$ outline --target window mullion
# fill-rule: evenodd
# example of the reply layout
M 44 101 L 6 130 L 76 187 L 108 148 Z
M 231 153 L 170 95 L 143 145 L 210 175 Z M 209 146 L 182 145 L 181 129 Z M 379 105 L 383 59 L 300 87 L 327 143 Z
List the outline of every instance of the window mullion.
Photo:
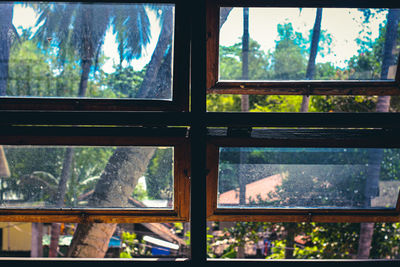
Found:
M 191 192 L 191 258 L 193 262 L 200 263 L 205 263 L 207 255 L 206 252 L 206 175 L 206 147 L 205 136 L 206 132 L 204 120 L 203 120 L 206 110 L 206 49 L 204 44 L 206 43 L 206 20 L 205 15 L 206 1 L 199 1 L 190 4 L 190 8 L 187 13 L 191 14 L 192 24 L 191 63 L 191 110 L 192 114 L 191 129 L 191 161 L 192 165 Z M 191 11 L 196 10 L 196 12 Z

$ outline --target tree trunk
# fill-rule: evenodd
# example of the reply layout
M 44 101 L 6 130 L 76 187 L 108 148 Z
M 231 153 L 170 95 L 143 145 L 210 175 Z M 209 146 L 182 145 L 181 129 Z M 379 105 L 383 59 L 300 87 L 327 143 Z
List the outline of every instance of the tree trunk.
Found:
M 172 84 L 171 73 L 172 75 L 172 70 L 171 66 L 172 62 L 172 49 L 168 49 L 168 51 L 165 56 L 158 72 L 155 85 L 153 89 L 155 89 L 150 91 L 149 92 L 147 96 L 149 98 L 164 99 L 171 99 L 172 95 L 172 91 L 170 89 Z
M 97 185 L 89 203 L 92 206 L 120 207 L 127 204 L 127 198 L 131 195 L 139 177 L 144 173 L 151 158 L 155 150 L 150 148 L 141 149 L 137 148 L 125 149 L 119 148 L 110 159 Z M 108 243 L 116 228 L 116 224 L 94 223 L 78 224 L 67 254 L 68 257 L 92 257 L 96 258 L 104 256 L 108 248 Z M 162 60 L 171 38 L 173 30 L 169 27 L 163 27 L 160 37 L 147 69 L 143 82 L 136 97 L 145 97 L 150 89 L 159 66 Z M 164 20 L 167 25 L 169 20 L 172 20 L 172 10 L 167 9 Z M 119 160 L 119 158 L 125 158 L 125 160 Z M 124 188 L 124 192 L 118 192 Z M 129 169 L 135 169 L 138 171 L 133 171 Z M 230 11 L 226 13 L 226 18 Z
M 30 257 L 43 257 L 42 239 L 43 237 L 43 224 L 41 223 L 32 223 L 31 226 L 31 250 Z
M 150 61 L 147 67 L 146 73 L 143 81 L 136 95 L 136 98 L 148 98 L 151 90 L 154 89 L 157 75 L 159 71 L 166 52 L 171 41 L 173 30 L 173 26 L 172 24 L 173 20 L 173 16 L 172 9 L 169 7 L 164 9 L 163 25 L 160 34 L 158 41 Z M 172 88 L 166 88 L 169 90 Z
M 92 58 L 89 57 L 91 56 L 86 56 L 82 59 L 81 68 L 81 75 L 79 87 L 78 97 L 84 97 L 86 94 L 88 84 L 88 80 L 90 71 L 92 64 Z
M 67 181 L 71 175 L 73 159 L 74 151 L 73 147 L 68 147 L 65 153 L 62 172 L 60 178 L 57 192 L 54 198 L 56 207 L 60 208 L 64 206 L 64 197 L 65 199 Z M 51 223 L 51 236 L 49 249 L 49 253 L 48 257 L 57 257 L 58 251 L 58 246 L 59 240 L 61 223 Z
M 92 23 L 93 25 L 93 17 L 95 16 L 93 8 L 83 7 L 81 18 L 83 20 L 83 24 L 81 36 L 81 50 L 80 54 L 81 58 L 81 75 L 78 94 L 78 97 L 85 97 L 87 89 L 89 76 L 91 67 L 96 53 L 96 48 L 99 48 L 97 43 L 101 41 L 92 36 L 99 30 L 94 29 Z
M 138 180 L 144 174 L 156 148 L 148 147 L 121 147 L 116 150 L 109 160 L 95 188 L 94 192 L 89 200 L 89 207 L 93 208 L 100 207 L 116 208 L 127 207 L 128 203 L 128 198 L 133 192 Z M 99 258 L 104 257 L 108 247 L 109 241 L 113 234 L 116 228 L 116 224 L 94 223 L 79 224 L 75 232 L 70 246 L 68 252 L 68 257 L 80 257 Z
M 294 240 L 297 227 L 298 226 L 294 223 L 288 223 L 285 225 L 285 229 L 287 232 L 286 238 L 285 255 L 285 259 L 291 259 L 293 258 L 294 248 L 295 241 Z
M 387 24 L 383 56 L 381 75 L 381 80 L 385 80 L 388 79 L 389 66 L 395 63 L 395 61 L 392 52 L 395 46 L 397 37 L 397 31 L 400 15 L 400 11 L 398 10 L 389 9 L 387 17 Z M 369 160 L 369 169 L 365 189 L 365 206 L 370 208 L 370 202 L 371 198 L 379 193 L 379 185 L 380 167 L 383 156 L 383 149 L 374 149 L 370 151 Z M 369 258 L 373 235 L 374 223 L 361 223 L 360 228 L 360 233 L 359 244 L 357 254 L 357 259 L 365 259 Z M 389 112 L 390 104 L 390 96 L 379 96 L 376 108 L 376 112 Z
M 249 77 L 248 72 L 248 63 L 249 41 L 249 8 L 243 8 L 243 25 L 242 48 L 242 79 L 246 81 Z M 246 197 L 245 199 L 246 191 L 247 178 L 246 175 L 246 166 L 242 166 L 247 162 L 247 154 L 244 152 L 240 152 L 239 178 L 239 206 L 246 206 Z M 248 95 L 241 95 L 241 112 L 249 112 L 249 99 Z M 238 247 L 237 257 L 241 258 L 244 253 L 243 247 Z
M 11 41 L 10 37 L 12 32 L 13 3 L 5 3 L 0 6 L 0 11 L 1 15 L 0 20 L 0 96 L 4 96 L 6 95 L 8 76 L 9 64 L 9 60 Z
M 320 37 L 321 28 L 322 14 L 322 8 L 317 8 L 316 15 L 315 23 L 314 24 L 311 45 L 310 50 L 310 54 L 306 72 L 306 80 L 310 80 L 314 79 L 315 75 L 315 62 L 317 54 L 318 49 L 318 45 Z M 304 95 L 302 99 L 302 102 L 300 112 L 308 112 L 310 96 L 308 95 Z
M 245 257 L 245 252 L 244 243 L 243 245 L 239 245 L 238 247 L 237 254 L 237 258 L 240 259 L 244 259 Z

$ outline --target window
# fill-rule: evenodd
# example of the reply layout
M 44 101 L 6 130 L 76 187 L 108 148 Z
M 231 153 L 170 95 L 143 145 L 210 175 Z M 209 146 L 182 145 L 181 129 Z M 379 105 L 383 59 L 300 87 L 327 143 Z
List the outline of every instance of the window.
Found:
M 183 39 L 188 35 L 182 32 L 186 28 L 175 25 L 180 24 L 179 8 L 173 3 L 95 3 L 66 3 L 56 2 L 38 3 L 2 3 L 2 11 L 8 19 L 7 24 L 10 30 L 1 37 L 4 42 L 8 41 L 2 60 L 2 73 L 1 105 L 2 109 L 71 110 L 173 110 L 180 111 L 187 110 L 188 100 L 185 84 L 187 73 L 187 55 L 184 48 L 188 41 Z
M 207 89 L 209 93 L 225 94 L 270 95 L 396 95 L 398 90 L 397 62 L 399 55 L 397 49 L 397 39 L 391 37 L 396 35 L 395 23 L 393 19 L 397 16 L 398 9 L 366 8 L 350 8 L 323 6 L 315 8 L 303 7 L 294 8 L 289 6 L 279 7 L 275 6 L 263 7 L 255 3 L 249 7 L 238 7 L 229 1 L 220 1 L 210 5 L 210 16 L 220 18 L 208 20 L 208 49 L 207 66 L 210 71 L 207 77 Z M 378 51 L 376 39 L 385 44 L 388 52 L 382 57 Z M 372 55 L 376 56 L 374 65 L 366 62 L 371 60 Z M 384 34 L 382 28 L 389 29 Z
M 189 167 L 186 159 L 188 143 L 185 139 L 186 129 L 176 129 L 160 131 L 155 135 L 150 131 L 145 138 L 138 129 L 104 128 L 93 127 L 85 128 L 74 127 L 70 128 L 45 127 L 22 129 L 17 128 L 3 129 L 3 134 L 0 139 L 9 170 L 10 176 L 2 180 L 6 187 L 2 189 L 2 198 L 1 209 L 2 219 L 7 221 L 50 222 L 56 221 L 65 222 L 123 222 L 127 223 L 142 222 L 158 222 L 162 217 L 164 221 L 186 221 L 189 215 L 188 203 L 189 187 L 188 177 Z M 152 174 L 146 174 L 153 164 L 164 164 L 163 171 L 169 175 L 152 189 L 141 189 L 145 192 L 135 192 L 135 188 L 140 191 L 140 178 Z M 140 199 L 140 194 L 153 194 L 152 200 Z M 163 136 L 163 132 L 175 136 L 171 137 Z M 144 185 L 151 186 L 147 180 Z M 29 134 L 22 133 L 28 129 Z
M 340 42 L 338 35 L 351 31 L 355 21 L 378 10 L 388 12 L 380 28 L 383 41 L 382 29 L 396 33 L 398 24 L 390 31 L 391 15 L 397 14 L 397 6 L 386 3 L 334 2 L 317 2 L 225 1 L 208 1 L 207 12 L 207 74 L 206 78 L 207 98 L 207 180 L 207 220 L 221 230 L 229 222 L 236 222 L 230 230 L 225 232 L 238 247 L 232 254 L 237 256 L 249 237 L 263 227 L 269 227 L 260 241 L 265 241 L 274 229 L 271 225 L 287 229 L 286 234 L 290 237 L 290 226 L 311 226 L 316 231 L 335 226 L 345 229 L 347 222 L 358 223 L 358 231 L 377 221 L 398 222 L 398 185 L 388 186 L 394 193 L 391 204 L 379 202 L 376 197 L 390 194 L 383 184 L 383 180 L 375 181 L 378 185 L 372 191 L 371 183 L 356 182 L 360 189 L 345 184 L 360 178 L 368 180 L 373 164 L 366 165 L 350 160 L 352 153 L 357 153 L 358 161 L 377 152 L 385 154 L 396 151 L 397 146 L 390 134 L 397 131 L 395 122 L 386 123 L 390 116 L 396 117 L 398 113 L 375 113 L 389 111 L 388 104 L 384 109 L 381 103 L 391 101 L 393 106 L 399 90 L 397 73 L 398 51 L 393 48 L 398 40 L 392 42 L 393 46 L 387 45 L 388 65 L 379 62 L 380 74 L 374 79 L 365 73 L 373 73 L 369 62 L 361 72 L 360 64 L 376 49 L 365 50 L 363 54 L 353 53 L 349 58 L 339 57 L 350 66 L 337 67 L 328 56 L 338 56 L 340 52 L 324 55 L 326 61 L 322 60 L 323 49 L 334 50 L 333 44 L 325 46 L 324 42 L 330 39 Z M 364 14 L 336 33 L 333 29 L 328 30 L 329 13 L 336 11 L 355 15 L 358 11 Z M 325 24 L 321 28 L 317 59 L 313 59 L 312 38 L 318 30 L 316 24 Z M 273 244 L 286 247 L 282 254 L 296 247 L 281 239 Z M 332 76 L 321 74 L 318 69 L 329 65 L 335 70 Z M 350 51 L 351 43 L 362 40 L 362 36 L 354 36 L 341 51 Z M 363 195 L 358 207 L 351 207 L 361 191 Z M 344 197 L 342 189 L 354 189 L 350 198 Z M 380 162 L 380 179 L 385 176 L 384 163 Z M 374 116 L 381 116 L 380 125 L 374 125 Z M 314 61 L 315 73 L 309 72 L 310 61 Z M 365 107 L 370 103 L 369 108 L 362 109 L 354 103 L 361 103 Z M 295 250 L 298 258 L 308 254 Z M 218 255 L 231 256 L 226 249 Z M 343 14 L 339 19 L 338 25 L 346 19 Z M 302 25 L 295 24 L 302 16 Z M 305 18 L 310 19 L 310 24 L 304 22 Z M 322 23 L 318 22 L 322 11 Z M 310 42 L 303 46 L 304 39 Z M 363 23 L 367 28 L 372 24 Z M 270 258 L 281 257 L 274 254 Z M 312 17 L 304 12 L 313 13 Z
M 28 206 L 17 207 L 18 194 L 0 194 L 7 197 L 0 207 L 0 221 L 78 223 L 79 233 L 85 234 L 74 246 L 85 245 L 91 225 L 103 226 L 99 232 L 104 238 L 93 246 L 104 251 L 108 245 L 116 224 L 140 223 L 154 229 L 149 223 L 190 222 L 190 256 L 167 264 L 226 264 L 224 260 L 207 259 L 207 221 L 304 222 L 399 222 L 399 195 L 390 183 L 398 181 L 387 172 L 387 190 L 383 195 L 388 196 L 389 202 L 379 202 L 375 195 L 373 204 L 362 206 L 366 196 L 356 194 L 354 200 L 339 195 L 336 205 L 327 207 L 324 199 L 339 194 L 338 190 L 323 190 L 327 188 L 337 189 L 332 185 L 342 178 L 337 176 L 339 170 L 349 169 L 346 176 L 355 176 L 356 181 L 365 178 L 359 173 L 369 171 L 366 165 L 367 155 L 376 150 L 398 157 L 400 113 L 291 113 L 258 112 L 207 112 L 207 98 L 215 93 L 239 95 L 243 94 L 265 95 L 296 94 L 299 95 L 398 95 L 398 68 L 396 78 L 372 80 L 318 81 L 317 80 L 234 81 L 220 80 L 218 30 L 223 7 L 245 7 L 252 4 L 256 8 L 275 7 L 291 8 L 300 6 L 298 2 L 243 1 L 215 0 L 191 1 L 172 0 L 154 1 L 156 8 L 131 0 L 127 4 L 108 4 L 125 12 L 130 8 L 144 8 L 157 22 L 157 16 L 165 14 L 160 7 L 173 8 L 173 41 L 169 41 L 163 51 L 165 66 L 169 66 L 165 73 L 172 85 L 157 84 L 146 89 L 151 90 L 163 85 L 172 95 L 158 99 L 136 99 L 123 91 L 129 86 L 119 81 L 135 83 L 136 75 L 156 75 L 149 67 L 142 73 L 131 73 L 127 70 L 114 79 L 121 87 L 117 94 L 121 98 L 113 99 L 108 97 L 79 97 L 70 95 L 47 95 L 47 96 L 30 94 L 4 95 L 0 98 L 0 144 L 4 154 L 0 153 L 0 170 L 7 176 L 23 160 L 25 165 L 39 159 L 44 151 L 49 154 L 48 160 L 58 159 L 58 171 L 51 172 L 40 168 L 28 173 L 32 179 L 26 186 L 32 197 Z M 271 172 L 277 184 L 282 183 L 289 170 L 277 165 L 291 165 L 290 168 L 314 167 L 320 172 L 329 168 L 332 170 L 331 180 L 319 181 L 320 177 L 312 177 L 313 184 L 320 189 L 315 195 L 318 208 L 312 208 L 305 197 L 294 203 L 281 201 L 275 207 L 262 194 L 254 194 L 264 200 L 263 206 L 254 206 L 251 198 L 235 196 L 241 186 L 240 175 L 222 176 L 231 169 L 236 171 L 241 168 L 240 154 L 248 158 L 244 166 L 263 174 L 266 168 L 279 169 L 279 172 Z M 153 202 L 137 201 L 137 199 L 127 199 L 129 207 L 124 203 L 111 207 L 107 205 L 95 206 L 108 197 L 99 193 L 103 189 L 117 198 L 123 197 L 120 192 L 125 190 L 140 197 L 150 193 L 123 181 L 116 186 L 98 182 L 107 180 L 103 171 L 116 167 L 109 162 L 118 150 L 147 153 L 147 159 L 136 165 L 148 165 L 135 175 L 138 184 L 144 170 L 150 172 L 156 162 L 145 164 L 151 153 L 163 153 L 165 168 L 158 168 L 170 177 L 166 184 L 159 183 Z M 72 202 L 78 198 L 70 198 L 71 203 L 61 208 L 45 196 L 50 190 L 43 190 L 46 179 L 52 180 L 53 172 L 60 176 L 69 151 L 74 151 L 73 157 L 81 156 L 82 163 L 92 165 L 88 168 L 76 163 L 74 167 L 78 176 L 80 170 L 88 170 L 78 202 Z M 360 1 L 349 3 L 347 1 L 325 3 L 327 8 L 390 8 L 397 11 L 399 4 L 374 1 L 371 4 Z M 7 84 L 22 89 L 30 81 L 32 86 L 41 87 L 40 82 L 18 76 Z M 162 265 L 165 263 L 161 257 L 156 259 L 132 259 L 144 265 Z M 135 172 L 127 164 L 115 171 L 122 176 Z M 120 168 L 125 163 L 135 165 L 129 155 L 115 161 Z M 66 4 L 47 5 L 49 13 L 52 8 L 72 8 L 77 6 Z M 304 1 L 304 8 L 320 8 L 320 3 Z M 121 264 L 126 260 L 100 261 L 96 264 Z M 160 240 L 143 236 L 144 241 L 160 245 Z M 354 264 L 362 261 L 328 261 L 335 264 Z M 93 71 L 89 75 L 89 83 L 102 73 Z M 90 260 L 67 261 L 71 264 L 85 265 Z M 6 4 L 0 5 L 1 14 L 10 14 Z M 121 55 L 129 55 L 129 47 L 120 46 Z M 29 162 L 26 157 L 13 157 L 11 153 L 31 155 Z M 8 160 L 9 170 L 1 170 L 1 163 Z M 99 25 L 105 21 L 100 15 L 92 25 Z M 0 261 L 14 263 L 28 260 L 2 259 Z M 247 262 L 233 260 L 228 263 L 243 266 Z M 330 155 L 329 162 L 321 162 L 321 155 Z M 292 264 L 292 262 L 270 261 L 269 264 Z M 128 23 L 129 20 L 112 20 L 113 23 Z M 41 264 L 53 264 L 53 261 L 39 260 Z M 397 264 L 396 261 L 380 261 L 383 264 Z M 171 250 L 176 244 L 162 243 Z M 251 264 L 266 264 L 262 261 L 254 260 Z M 299 194 L 292 194 L 287 199 L 291 201 Z M 35 69 L 28 61 L 24 67 Z M 40 77 L 47 73 L 35 70 Z M 312 264 L 325 264 L 327 262 L 315 261 Z M 107 59 L 101 54 L 99 63 Z M 167 228 L 156 230 L 171 233 Z M 41 177 L 42 184 L 33 182 Z M 342 198 L 346 209 L 339 205 Z M 165 250 L 155 250 L 160 256 Z M 40 60 L 51 67 L 51 62 Z M 82 7 L 104 5 L 99 3 Z M 255 181 L 262 181 L 264 177 L 260 176 Z M 75 61 L 78 67 L 83 61 Z M 128 36 L 120 36 L 128 41 Z M 70 188 L 73 191 L 78 189 L 72 186 Z M 235 154 L 233 161 L 230 154 Z
M 208 168 L 210 172 L 208 176 L 208 216 L 209 220 L 238 221 L 277 221 L 352 222 L 383 220 L 388 221 L 397 221 L 399 210 L 399 185 L 396 175 L 389 177 L 398 154 L 395 138 L 397 131 L 361 130 L 265 130 L 255 129 L 249 136 L 237 136 L 219 131 L 211 131 L 208 148 Z

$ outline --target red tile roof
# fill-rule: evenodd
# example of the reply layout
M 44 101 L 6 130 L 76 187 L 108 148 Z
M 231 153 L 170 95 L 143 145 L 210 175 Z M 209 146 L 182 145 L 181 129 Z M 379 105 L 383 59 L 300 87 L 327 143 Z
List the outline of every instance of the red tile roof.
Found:
M 265 199 L 271 200 L 268 194 L 275 191 L 277 186 L 282 185 L 283 174 L 275 174 L 277 175 L 270 176 L 253 182 L 246 185 L 246 204 L 249 204 L 250 200 L 257 200 L 260 196 L 262 200 L 267 200 Z M 225 192 L 219 195 L 219 204 L 224 205 L 235 205 L 239 204 L 239 188 L 238 188 Z

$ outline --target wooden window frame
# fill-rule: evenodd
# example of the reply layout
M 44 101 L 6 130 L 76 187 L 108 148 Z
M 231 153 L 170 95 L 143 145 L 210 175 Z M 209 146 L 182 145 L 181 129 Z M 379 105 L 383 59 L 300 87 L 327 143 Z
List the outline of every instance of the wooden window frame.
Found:
M 206 222 L 207 212 L 206 194 L 207 188 L 207 172 L 206 161 L 210 160 L 206 150 L 207 144 L 206 140 L 212 138 L 207 132 L 207 127 L 237 126 L 242 127 L 325 127 L 348 128 L 360 127 L 365 128 L 391 128 L 400 125 L 400 114 L 379 114 L 375 113 L 363 114 L 303 114 L 293 113 L 279 114 L 269 113 L 265 114 L 207 113 L 206 108 L 206 94 L 208 69 L 207 62 L 208 38 L 206 25 L 209 19 L 207 6 L 219 0 L 200 0 L 198 1 L 181 1 L 185 12 L 180 14 L 187 14 L 184 26 L 190 27 L 190 31 L 184 31 L 191 36 L 184 40 L 190 40 L 190 63 L 188 72 L 191 76 L 182 78 L 191 86 L 190 112 L 137 112 L 115 111 L 111 112 L 77 111 L 37 111 L 0 110 L 0 137 L 3 130 L 13 125 L 65 125 L 69 127 L 79 125 L 93 126 L 97 125 L 128 126 L 142 126 L 149 129 L 132 129 L 130 140 L 136 140 L 132 136 L 141 136 L 145 141 L 150 131 L 155 137 L 159 131 L 159 137 L 163 139 L 168 136 L 162 127 L 169 126 L 181 126 L 190 127 L 188 142 L 190 146 L 188 159 L 190 168 L 190 195 L 186 196 L 190 201 L 190 258 L 178 263 L 154 259 L 134 259 L 144 265 L 158 266 L 168 264 L 178 264 L 191 266 L 195 264 L 208 265 L 226 265 L 227 259 L 207 259 L 207 226 Z M 0 258 L 0 262 L 13 264 L 17 263 L 30 264 L 38 263 L 44 266 L 54 265 L 54 261 L 72 265 L 85 265 L 90 262 L 97 265 L 122 264 L 132 264 L 132 259 L 79 259 L 57 258 L 49 259 L 7 258 Z M 351 2 L 343 0 L 330 1 L 324 0 L 305 0 L 310 5 L 317 6 L 322 3 L 329 3 L 336 6 L 361 6 L 371 2 L 363 0 L 355 0 Z M 325 260 L 305 261 L 309 264 L 320 265 L 333 264 L 344 265 L 363 264 L 364 260 L 333 260 Z M 255 266 L 266 265 L 266 260 L 237 259 L 228 261 L 228 264 L 240 266 L 249 262 Z M 258 2 L 279 6 L 283 4 L 297 6 L 305 1 L 288 0 L 284 2 L 259 0 Z M 298 263 L 304 263 L 304 260 L 268 260 L 268 264 L 277 265 L 292 265 Z M 399 261 L 387 260 L 371 260 L 384 265 L 396 265 Z M 232 0 L 232 4 L 247 4 L 254 1 Z M 52 139 L 59 144 L 60 137 L 47 134 L 47 137 Z M 46 128 L 42 127 L 36 134 L 43 136 L 43 132 Z M 35 136 L 34 131 L 26 134 L 30 136 Z M 380 5 L 380 1 L 372 1 L 373 4 Z M 159 222 L 163 221 L 163 217 L 157 217 Z M 104 126 L 104 133 L 110 129 Z M 44 137 L 34 137 L 43 141 Z M 12 135 L 8 136 L 17 141 Z M 172 2 L 167 0 L 159 2 Z M 183 49 L 187 49 L 186 43 Z M 82 127 L 86 129 L 91 127 Z
M 384 130 L 380 129 L 376 130 L 364 129 L 328 129 L 324 130 L 316 129 L 295 129 L 289 130 L 285 129 L 261 130 L 253 130 L 251 134 L 247 134 L 239 131 L 229 131 L 218 129 L 210 130 L 210 135 L 207 146 L 207 168 L 208 172 L 207 179 L 207 220 L 212 221 L 258 221 L 281 222 L 323 222 L 327 223 L 348 222 L 358 223 L 363 222 L 398 222 L 400 219 L 400 194 L 398 195 L 396 207 L 390 210 L 376 209 L 345 209 L 303 208 L 299 209 L 281 208 L 217 208 L 218 183 L 218 173 L 219 147 L 333 147 L 356 148 L 400 148 L 400 143 L 398 139 L 400 132 L 399 130 Z
M 182 0 L 167 0 L 159 1 L 153 0 L 146 2 L 134 0 L 120 2 L 120 3 L 141 4 L 174 4 L 174 30 L 173 49 L 172 85 L 172 100 L 132 99 L 119 99 L 66 97 L 53 98 L 49 97 L 36 97 L 0 96 L 0 110 L 42 110 L 65 111 L 175 111 L 184 112 L 189 110 L 189 99 L 188 86 L 190 49 L 189 28 L 187 22 L 187 16 L 185 13 L 185 8 Z
M 39 222 L 44 223 L 59 222 L 82 223 L 127 223 L 160 222 L 185 222 L 189 220 L 190 167 L 188 162 L 190 150 L 185 128 L 165 129 L 132 128 L 120 127 L 46 127 L 12 126 L 2 128 L 0 135 L 0 145 L 43 145 L 104 146 L 174 146 L 174 204 L 172 209 L 166 209 L 148 208 L 144 209 L 126 208 L 115 208 L 111 209 L 101 208 L 0 208 L 0 221 L 27 222 Z
M 207 8 L 207 71 L 206 90 L 208 94 L 230 94 L 253 95 L 400 95 L 400 54 L 398 57 L 398 66 L 396 70 L 395 79 L 387 81 L 383 80 L 341 81 L 323 81 L 317 80 L 303 81 L 250 81 L 246 80 L 240 81 L 219 81 L 219 33 L 220 7 L 356 7 L 360 8 L 364 7 L 369 8 L 379 7 L 394 8 L 400 8 L 400 4 L 393 4 L 383 1 L 379 4 L 378 1 L 352 1 L 351 3 L 342 1 L 301 1 L 291 0 L 282 2 L 263 0 L 258 1 L 252 0 L 248 1 L 240 0 L 236 1 L 232 0 L 215 0 L 208 3 Z

